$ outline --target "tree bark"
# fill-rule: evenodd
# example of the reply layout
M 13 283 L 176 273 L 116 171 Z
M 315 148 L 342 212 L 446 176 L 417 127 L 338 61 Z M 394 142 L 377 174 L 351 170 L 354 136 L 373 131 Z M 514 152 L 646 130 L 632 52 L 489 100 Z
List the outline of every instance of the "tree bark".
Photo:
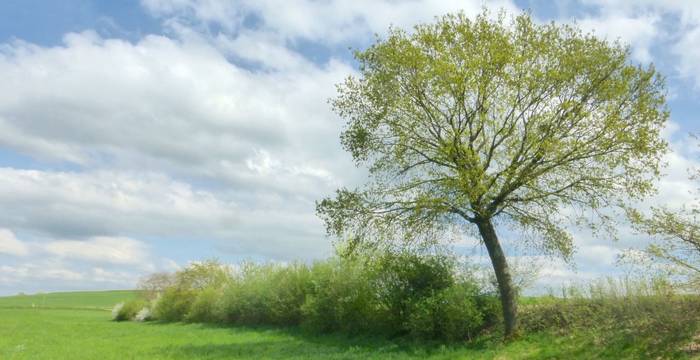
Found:
M 517 296 L 505 255 L 503 251 L 492 223 L 490 219 L 480 219 L 476 221 L 481 236 L 484 242 L 490 257 L 495 273 L 498 285 L 504 318 L 505 332 L 506 340 L 515 336 L 517 331 Z

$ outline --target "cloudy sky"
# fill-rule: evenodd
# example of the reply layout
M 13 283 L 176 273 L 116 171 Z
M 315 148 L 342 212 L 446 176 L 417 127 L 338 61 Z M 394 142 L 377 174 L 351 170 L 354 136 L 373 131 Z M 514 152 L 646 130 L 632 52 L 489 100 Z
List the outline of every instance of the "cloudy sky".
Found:
M 340 148 L 338 136 L 343 122 L 329 110 L 326 100 L 334 95 L 334 84 L 357 70 L 348 48 L 363 48 L 392 24 L 403 29 L 453 10 L 475 15 L 484 6 L 513 13 L 529 8 L 537 21 L 577 22 L 583 29 L 631 44 L 634 62 L 654 63 L 667 78 L 672 122 L 665 133 L 675 151 L 667 157 L 668 166 L 656 200 L 676 206 L 687 200 L 692 184 L 686 180 L 686 171 L 699 157 L 687 134 L 700 128 L 700 1 L 496 1 L 492 2 L 447 0 L 373 1 L 181 0 L 104 1 L 94 0 L 8 0 L 0 2 L 0 294 L 61 290 L 130 288 L 139 276 L 153 271 L 172 270 L 193 260 L 215 257 L 230 263 L 244 259 L 285 261 L 326 257 L 332 246 L 314 212 L 314 201 L 345 185 L 361 184 L 363 174 Z M 573 267 L 542 259 L 542 282 L 558 283 L 618 271 L 614 260 L 620 250 L 646 242 L 623 228 L 619 241 L 592 238 L 586 231 L 576 231 L 577 253 Z M 468 256 L 485 257 L 483 250 L 466 240 L 455 247 Z M 513 248 L 510 254 L 526 262 L 531 255 Z

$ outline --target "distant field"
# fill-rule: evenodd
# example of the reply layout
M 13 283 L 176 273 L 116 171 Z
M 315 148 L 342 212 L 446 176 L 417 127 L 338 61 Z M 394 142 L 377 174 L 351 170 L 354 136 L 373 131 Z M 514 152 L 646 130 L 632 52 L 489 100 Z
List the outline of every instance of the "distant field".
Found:
M 20 295 L 5 297 L 0 297 L 0 308 L 17 307 L 25 307 L 30 308 L 34 307 L 49 308 L 80 309 L 98 309 L 105 310 L 110 309 L 117 303 L 129 300 L 137 296 L 137 292 L 132 290 L 116 290 L 112 291 L 78 292 L 60 292 L 44 294 Z
M 110 312 L 102 309 L 109 309 L 115 303 L 136 296 L 135 292 L 123 291 L 65 293 L 0 298 L 0 359 L 246 359 L 510 359 L 634 359 L 645 358 L 636 344 L 625 341 L 625 334 L 617 334 L 619 339 L 607 339 L 607 346 L 600 347 L 600 334 L 585 333 L 563 336 L 542 333 L 528 336 L 504 346 L 494 338 L 486 338 L 476 344 L 451 346 L 418 344 L 407 341 L 394 341 L 371 338 L 349 338 L 342 336 L 309 336 L 297 330 L 232 328 L 193 324 L 176 324 L 117 322 L 110 321 Z M 682 352 L 664 358 L 688 358 Z

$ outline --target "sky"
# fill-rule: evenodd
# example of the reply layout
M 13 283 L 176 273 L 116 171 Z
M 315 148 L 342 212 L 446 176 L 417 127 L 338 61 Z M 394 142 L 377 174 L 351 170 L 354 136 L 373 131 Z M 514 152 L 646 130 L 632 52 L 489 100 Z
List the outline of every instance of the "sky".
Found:
M 339 146 L 339 135 L 344 122 L 330 110 L 327 100 L 335 95 L 335 84 L 358 71 L 349 49 L 362 49 L 386 32 L 390 25 L 406 29 L 448 12 L 463 11 L 472 17 L 484 8 L 515 14 L 528 9 L 537 22 L 571 23 L 609 39 L 629 43 L 634 63 L 653 63 L 666 79 L 671 120 L 663 134 L 672 146 L 657 195 L 641 206 L 663 203 L 675 208 L 687 202 L 694 185 L 687 178 L 687 169 L 698 164 L 698 151 L 688 134 L 700 130 L 700 1 L 532 0 L 528 1 L 426 0 L 281 1 L 271 0 L 4 0 L 0 6 L 0 295 L 43 291 L 132 288 L 141 276 L 157 271 L 174 271 L 192 261 L 214 258 L 230 263 L 244 261 L 309 261 L 332 255 L 332 244 L 315 212 L 315 201 L 331 194 L 337 187 L 361 185 L 366 175 Z M 517 234 L 502 232 L 514 265 L 526 266 L 535 262 L 540 270 L 539 286 L 581 281 L 627 271 L 616 264 L 617 255 L 626 249 L 643 247 L 648 240 L 621 224 L 618 240 L 594 237 L 585 229 L 572 229 L 577 249 L 571 265 L 518 248 Z M 453 244 L 457 252 L 482 263 L 486 253 L 474 239 L 464 238 Z

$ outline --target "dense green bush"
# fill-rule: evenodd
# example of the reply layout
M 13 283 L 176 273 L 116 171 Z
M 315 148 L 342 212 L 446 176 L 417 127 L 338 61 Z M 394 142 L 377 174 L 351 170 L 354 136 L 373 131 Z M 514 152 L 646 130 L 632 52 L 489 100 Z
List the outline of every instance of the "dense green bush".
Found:
M 222 295 L 222 289 L 215 287 L 207 287 L 197 292 L 188 309 L 184 317 L 185 320 L 191 322 L 203 322 L 214 323 L 222 321 L 220 306 Z
M 283 325 L 296 325 L 300 323 L 302 319 L 302 307 L 304 303 L 312 285 L 311 271 L 305 264 L 292 264 L 280 269 L 274 273 L 271 280 L 274 296 L 271 301 L 270 310 L 271 323 Z
M 195 321 L 212 321 L 217 318 L 216 310 L 219 299 L 217 295 L 223 287 L 231 281 L 231 269 L 215 260 L 208 260 L 203 262 L 192 263 L 184 269 L 176 273 L 171 285 L 165 289 L 157 300 L 153 314 L 156 319 L 167 321 L 180 321 L 184 320 Z
M 309 271 L 308 267 L 302 264 L 294 264 L 286 266 L 275 264 L 268 264 L 260 265 L 249 263 L 242 266 L 241 270 L 226 286 L 223 291 L 222 306 L 223 319 L 227 322 L 250 325 L 266 324 L 283 325 L 298 325 L 301 319 L 301 307 L 304 302 L 310 284 Z
M 435 293 L 448 288 L 455 284 L 455 260 L 449 256 L 421 255 L 403 252 L 382 254 L 376 263 L 371 275 L 374 288 L 380 303 L 386 310 L 387 324 L 390 328 L 405 332 L 409 332 L 408 320 L 416 303 L 426 300 Z
M 193 264 L 175 274 L 172 285 L 166 288 L 156 302 L 153 314 L 155 318 L 166 321 L 214 322 L 245 325 L 266 325 L 299 326 L 314 332 L 372 333 L 393 336 L 411 335 L 417 338 L 456 340 L 469 338 L 491 323 L 498 309 L 493 306 L 493 297 L 484 294 L 480 286 L 470 278 L 457 276 L 457 262 L 446 255 L 384 252 L 332 258 L 309 265 L 297 263 L 287 265 L 246 263 L 234 271 L 214 261 Z
M 351 333 L 355 333 L 372 330 L 379 331 L 383 330 L 385 324 L 381 321 L 380 311 L 377 307 L 377 290 L 373 288 L 371 281 L 371 272 L 368 267 L 364 267 L 357 261 L 338 259 L 333 259 L 328 261 L 315 263 L 311 270 L 311 286 L 305 302 L 302 307 L 303 319 L 303 326 L 308 329 L 319 332 L 341 331 Z
M 147 305 L 147 301 L 141 298 L 137 298 L 129 301 L 125 303 L 121 306 L 115 309 L 113 316 L 114 321 L 122 321 L 133 320 L 137 314 Z
M 196 293 L 192 290 L 182 289 L 176 287 L 172 287 L 165 290 L 155 303 L 155 306 L 153 314 L 156 319 L 166 321 L 181 321 L 185 319 L 186 314 L 190 311 L 191 305 L 196 297 Z
M 408 325 L 410 333 L 413 337 L 424 339 L 443 339 L 451 341 L 473 339 L 480 331 L 494 323 L 494 319 L 498 316 L 499 308 L 494 306 L 497 302 L 495 297 L 487 297 L 479 294 L 479 288 L 473 283 L 462 283 L 438 291 L 429 296 L 422 298 L 412 307 Z

